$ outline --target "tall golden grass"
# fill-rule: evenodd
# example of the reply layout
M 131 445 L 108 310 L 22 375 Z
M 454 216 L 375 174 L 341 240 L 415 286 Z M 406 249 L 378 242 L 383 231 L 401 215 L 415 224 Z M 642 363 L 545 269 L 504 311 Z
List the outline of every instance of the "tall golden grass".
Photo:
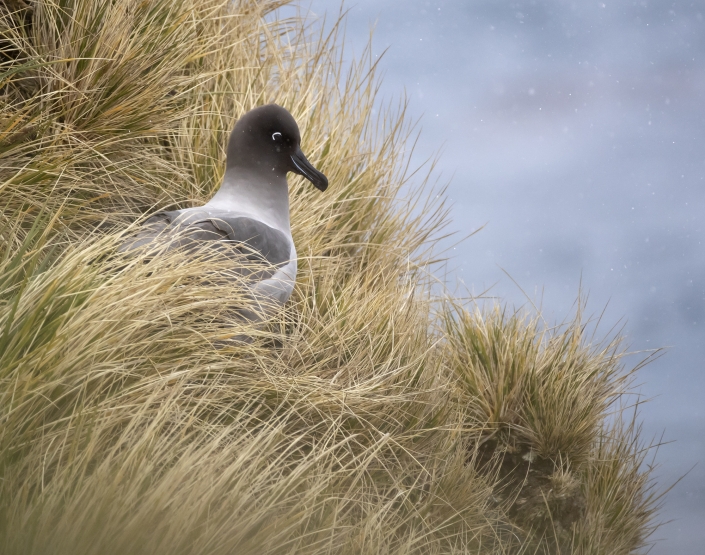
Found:
M 340 20 L 327 35 L 301 18 L 277 19 L 278 0 L 6 0 L 0 8 L 0 551 L 9 554 L 233 554 L 632 553 L 646 542 L 658 504 L 644 461 L 646 453 L 633 420 L 620 412 L 631 373 L 623 369 L 620 340 L 598 342 L 580 317 L 551 329 L 536 318 L 496 308 L 483 312 L 450 297 L 433 295 L 436 244 L 449 220 L 445 206 L 428 185 L 430 172 L 416 173 L 408 166 L 413 137 L 403 101 L 376 112 L 378 81 L 370 54 L 344 65 Z M 292 227 L 299 254 L 299 278 L 293 299 L 261 328 L 240 330 L 257 338 L 252 344 L 223 346 L 222 339 L 247 323 L 228 321 L 227 308 L 246 302 L 241 289 L 225 278 L 223 261 L 168 253 L 154 257 L 118 255 L 116 249 L 133 224 L 156 207 L 185 207 L 206 202 L 221 182 L 228 134 L 239 115 L 267 101 L 286 106 L 300 123 L 306 154 L 329 178 L 332 186 L 322 195 L 298 178 L 291 179 Z

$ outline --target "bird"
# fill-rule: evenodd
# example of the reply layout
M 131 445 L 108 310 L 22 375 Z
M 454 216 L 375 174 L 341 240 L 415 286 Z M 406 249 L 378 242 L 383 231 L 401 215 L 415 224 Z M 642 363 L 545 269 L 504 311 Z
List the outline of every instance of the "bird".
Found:
M 180 249 L 187 255 L 203 247 L 230 253 L 234 270 L 248 285 L 251 297 L 260 305 L 284 305 L 294 289 L 297 271 L 297 255 L 291 232 L 287 172 L 303 176 L 322 192 L 328 188 L 328 178 L 310 163 L 300 148 L 301 136 L 296 120 L 285 108 L 273 103 L 253 108 L 238 119 L 229 138 L 226 155 L 226 168 L 221 186 L 211 200 L 202 206 L 170 211 L 160 210 L 146 219 L 137 233 L 122 244 L 117 251 L 124 253 L 166 243 L 167 250 Z M 251 322 L 262 318 L 246 308 L 238 312 Z

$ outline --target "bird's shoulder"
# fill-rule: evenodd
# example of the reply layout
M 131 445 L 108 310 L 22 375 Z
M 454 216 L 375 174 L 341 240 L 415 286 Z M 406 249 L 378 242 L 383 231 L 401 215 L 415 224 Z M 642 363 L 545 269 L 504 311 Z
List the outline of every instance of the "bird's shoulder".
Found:
M 225 211 L 209 211 L 206 217 L 199 217 L 191 224 L 222 234 L 225 239 L 243 245 L 248 249 L 258 254 L 272 264 L 278 265 L 291 259 L 292 243 L 290 236 L 275 228 L 259 220 L 249 216 Z

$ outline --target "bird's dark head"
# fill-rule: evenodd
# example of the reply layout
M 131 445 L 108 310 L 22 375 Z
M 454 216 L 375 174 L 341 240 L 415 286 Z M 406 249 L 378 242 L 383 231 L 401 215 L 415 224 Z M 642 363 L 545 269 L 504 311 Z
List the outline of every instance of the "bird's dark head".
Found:
M 269 104 L 249 111 L 239 119 L 230 137 L 227 153 L 227 168 L 239 167 L 268 172 L 272 171 L 284 175 L 289 171 L 302 175 L 321 191 L 325 191 L 328 185 L 327 177 L 315 168 L 307 159 L 300 148 L 300 131 L 292 115 L 285 109 L 275 104 Z

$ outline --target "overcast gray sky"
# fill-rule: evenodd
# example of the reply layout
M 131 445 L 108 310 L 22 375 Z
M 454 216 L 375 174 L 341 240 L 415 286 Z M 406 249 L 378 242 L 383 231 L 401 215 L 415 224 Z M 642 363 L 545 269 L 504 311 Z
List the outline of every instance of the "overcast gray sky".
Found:
M 658 457 L 662 485 L 673 481 L 699 463 L 668 497 L 662 518 L 676 520 L 660 529 L 653 554 L 702 555 L 705 538 L 705 190 L 705 1 L 583 1 L 541 0 L 515 2 L 504 0 L 350 0 L 347 30 L 349 50 L 360 54 L 375 23 L 374 53 L 389 49 L 381 65 L 385 75 L 382 94 L 389 99 L 408 92 L 412 117 L 422 117 L 423 135 L 417 152 L 419 161 L 444 147 L 439 168 L 449 180 L 455 230 L 463 235 L 487 223 L 485 229 L 455 248 L 452 264 L 456 278 L 477 294 L 492 285 L 491 293 L 516 306 L 526 305 L 526 296 L 501 270 L 505 269 L 534 300 L 542 298 L 546 317 L 557 322 L 569 315 L 581 282 L 589 294 L 588 313 L 599 313 L 607 306 L 604 331 L 621 319 L 633 350 L 669 346 L 667 354 L 640 372 L 641 394 L 655 398 L 642 409 L 645 437 L 660 436 L 676 442 L 662 447 Z M 341 3 L 337 0 L 304 1 L 314 16 L 335 15 Z

